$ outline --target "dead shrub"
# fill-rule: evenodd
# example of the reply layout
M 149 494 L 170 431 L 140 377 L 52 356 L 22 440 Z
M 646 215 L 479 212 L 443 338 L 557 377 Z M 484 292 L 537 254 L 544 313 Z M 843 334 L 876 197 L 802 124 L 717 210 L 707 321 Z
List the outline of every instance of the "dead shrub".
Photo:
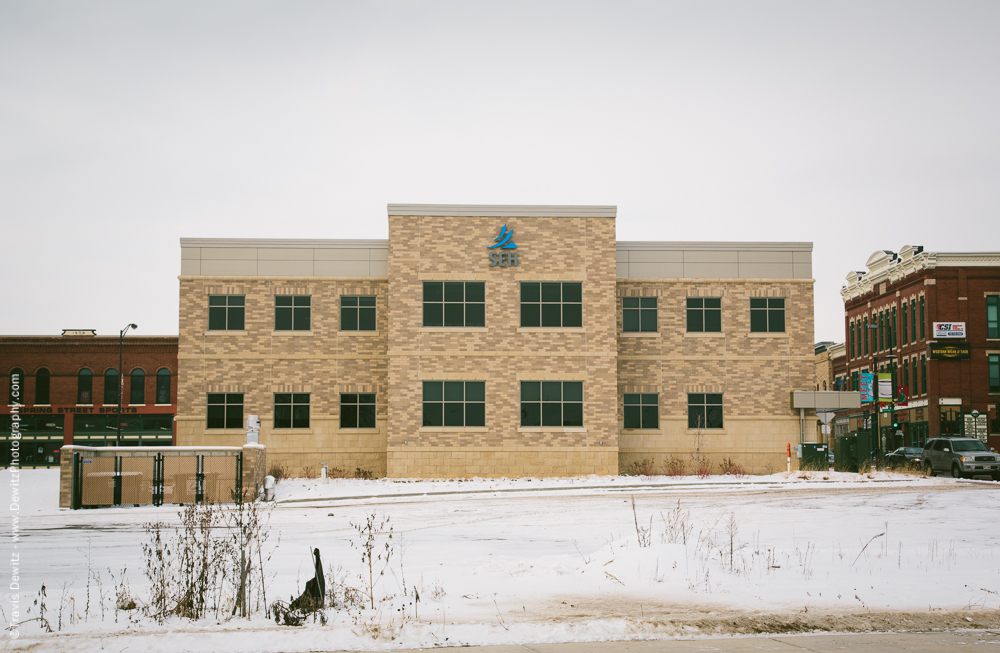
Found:
M 356 468 L 354 478 L 368 480 L 373 480 L 373 473 L 369 470 L 364 470 L 360 468 Z
M 712 475 L 714 472 L 715 465 L 711 462 L 705 459 L 698 461 L 697 460 L 696 473 L 699 478 L 704 479 Z
M 641 460 L 633 461 L 625 470 L 623 475 L 628 476 L 651 476 L 655 475 L 655 462 L 651 459 L 643 459 Z
M 686 464 L 684 460 L 672 456 L 669 460 L 665 461 L 663 466 L 665 475 L 673 477 L 677 477 L 686 475 Z
M 281 463 L 273 463 L 266 474 L 271 476 L 275 479 L 276 483 L 286 478 L 290 478 L 289 470 L 287 466 Z
M 317 478 L 317 473 L 315 467 L 311 466 L 304 466 L 301 470 L 302 478 L 309 479 L 313 479 Z
M 744 466 L 734 461 L 730 458 L 725 458 L 720 464 L 719 473 L 725 475 L 731 475 L 740 478 L 748 476 L 748 472 Z

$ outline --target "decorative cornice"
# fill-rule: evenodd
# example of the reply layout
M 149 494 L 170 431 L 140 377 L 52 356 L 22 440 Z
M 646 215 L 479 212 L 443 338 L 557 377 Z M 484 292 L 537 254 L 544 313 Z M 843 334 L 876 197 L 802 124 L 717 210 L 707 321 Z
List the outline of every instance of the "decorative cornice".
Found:
M 875 286 L 885 282 L 894 283 L 912 274 L 941 267 L 1000 267 L 1000 252 L 924 252 L 922 247 L 905 245 L 898 254 L 889 251 L 879 250 L 872 254 L 867 261 L 868 271 L 852 271 L 846 276 L 847 284 L 841 288 L 841 296 L 845 302 L 871 293 Z

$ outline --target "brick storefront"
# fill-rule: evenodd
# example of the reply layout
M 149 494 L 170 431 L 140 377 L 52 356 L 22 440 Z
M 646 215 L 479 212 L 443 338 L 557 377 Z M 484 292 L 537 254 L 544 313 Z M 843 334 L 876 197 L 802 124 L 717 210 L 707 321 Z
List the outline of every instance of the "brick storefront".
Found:
M 0 338 L 0 367 L 3 371 L 6 402 L 0 415 L 0 437 L 10 438 L 12 413 L 19 415 L 22 437 L 22 466 L 58 466 L 58 450 L 64 444 L 113 444 L 121 423 L 123 444 L 174 444 L 173 420 L 177 406 L 177 337 L 125 335 L 122 354 L 125 372 L 122 414 L 119 420 L 116 387 L 105 388 L 106 383 L 118 378 L 106 373 L 119 368 L 119 336 L 96 336 L 90 330 L 68 331 L 63 336 L 7 336 Z M 18 378 L 20 398 L 11 397 L 11 382 Z M 5 446 L 2 466 L 10 463 L 10 447 Z M 12 404 L 15 398 L 22 406 L 16 409 Z
M 924 252 L 922 247 L 905 246 L 898 252 L 878 251 L 867 260 L 867 272 L 851 272 L 844 287 L 846 346 L 850 387 L 856 390 L 859 373 L 873 369 L 876 355 L 878 371 L 892 372 L 895 387 L 908 387 L 910 398 L 907 408 L 895 411 L 902 436 L 889 432 L 889 415 L 880 417 L 886 447 L 921 446 L 927 439 L 944 434 L 964 435 L 964 416 L 974 410 L 987 416 L 990 446 L 1000 447 L 1000 421 L 996 417 L 1000 386 L 993 385 L 1000 363 L 1000 335 L 997 331 L 995 307 L 991 323 L 988 305 L 996 306 L 1000 292 L 1000 253 L 946 253 Z M 943 322 L 966 324 L 965 338 L 935 338 L 932 325 Z M 961 344 L 968 354 L 956 359 L 938 358 L 931 351 L 939 344 Z M 854 414 L 848 430 L 856 430 L 860 420 Z

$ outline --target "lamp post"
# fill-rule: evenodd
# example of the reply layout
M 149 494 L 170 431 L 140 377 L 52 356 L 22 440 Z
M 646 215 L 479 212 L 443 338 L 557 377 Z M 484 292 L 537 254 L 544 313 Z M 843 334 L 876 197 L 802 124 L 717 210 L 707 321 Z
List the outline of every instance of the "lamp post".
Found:
M 876 355 L 877 347 L 877 342 L 876 331 L 879 327 L 875 321 L 867 325 L 868 330 L 872 333 L 872 341 L 871 345 L 872 355 L 872 370 L 874 385 L 873 402 L 874 413 L 872 417 L 872 422 L 871 429 L 875 447 L 876 459 L 880 459 L 882 455 L 881 439 L 879 419 L 880 413 L 878 398 L 878 361 L 894 360 L 898 357 L 893 354 L 887 354 L 883 356 Z M 890 372 L 894 381 L 895 375 Z
M 120 384 L 118 402 L 117 423 L 116 446 L 121 446 L 121 430 L 122 400 L 124 388 L 124 376 L 122 368 L 123 360 L 123 341 L 125 333 L 130 329 L 137 329 L 137 325 L 133 323 L 129 323 L 125 328 L 120 331 L 119 346 L 119 374 Z

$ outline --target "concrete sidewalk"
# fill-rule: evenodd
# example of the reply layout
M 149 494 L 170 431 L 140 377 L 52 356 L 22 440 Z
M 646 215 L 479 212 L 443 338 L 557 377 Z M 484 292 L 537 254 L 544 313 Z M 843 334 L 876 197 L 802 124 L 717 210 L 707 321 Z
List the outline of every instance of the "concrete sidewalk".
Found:
M 731 652 L 822 653 L 862 652 L 867 653 L 898 653 L 903 652 L 926 653 L 967 650 L 971 653 L 987 653 L 1000 652 L 1000 631 L 979 631 L 888 634 L 853 634 L 774 636 L 714 639 L 537 644 L 421 649 L 406 650 L 398 653 L 435 650 L 477 653 L 698 653 L 713 651 Z

